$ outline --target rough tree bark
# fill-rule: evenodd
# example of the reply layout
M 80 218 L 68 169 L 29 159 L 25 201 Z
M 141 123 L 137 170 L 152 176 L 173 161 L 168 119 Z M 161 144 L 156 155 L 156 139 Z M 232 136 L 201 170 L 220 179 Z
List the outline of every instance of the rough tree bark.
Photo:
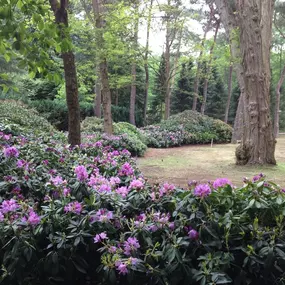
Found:
M 104 132 L 109 134 L 113 134 L 112 116 L 111 109 L 111 94 L 108 75 L 107 61 L 105 57 L 101 57 L 99 54 L 99 66 L 101 85 L 101 90 L 103 110 L 104 126 Z M 102 1 L 98 0 L 92 0 L 92 6 L 96 24 L 96 31 L 97 45 L 103 47 L 104 43 L 104 39 L 103 34 L 104 25 L 102 15 Z
M 208 85 L 209 79 L 211 72 L 211 65 L 213 57 L 213 53 L 216 42 L 218 31 L 220 27 L 220 19 L 217 19 L 216 23 L 216 27 L 214 37 L 212 46 L 211 46 L 209 55 L 210 57 L 209 61 L 207 64 L 207 68 L 205 77 L 204 81 L 203 92 L 203 100 L 201 106 L 201 114 L 203 114 L 204 116 L 206 104 L 207 99 Z
M 230 106 L 231 99 L 232 93 L 232 79 L 233 69 L 233 65 L 234 64 L 230 63 L 229 70 L 228 87 L 228 95 L 226 107 L 225 111 L 225 115 L 224 122 L 227 123 L 228 123 L 228 118 Z
M 276 98 L 274 120 L 274 134 L 275 138 L 277 138 L 279 134 L 279 124 L 280 106 L 280 90 L 284 81 L 285 77 L 285 64 L 284 66 L 278 82 L 276 89 Z
M 72 145 L 78 145 L 81 143 L 80 124 L 80 110 L 78 96 L 78 87 L 77 78 L 74 55 L 72 51 L 62 51 L 61 55 L 63 60 L 65 80 L 66 94 L 66 98 L 68 110 L 68 142 Z M 68 4 L 68 0 L 60 0 L 60 3 L 56 0 L 49 0 L 50 5 L 53 12 L 55 16 L 55 21 L 59 28 L 62 40 L 66 39 L 71 40 L 67 30 L 68 26 L 68 14 L 67 10 Z
M 147 124 L 146 120 L 147 114 L 148 98 L 149 86 L 149 68 L 148 64 L 149 46 L 149 40 L 150 34 L 152 9 L 153 5 L 153 0 L 150 0 L 149 8 L 148 12 L 147 25 L 147 32 L 146 43 L 144 59 L 145 78 L 145 90 L 144 105 L 143 124 L 145 125 Z
M 97 72 L 97 77 L 95 85 L 95 93 L 96 97 L 95 98 L 95 102 L 94 113 L 96 117 L 101 118 L 101 105 L 102 97 L 101 90 L 101 86 L 100 81 L 101 83 L 100 76 L 100 69 L 98 65 Z
M 269 90 L 270 86 L 270 51 L 272 31 L 273 6 L 274 0 L 261 1 L 257 0 L 235 1 L 235 13 L 230 13 L 229 5 L 234 3 L 225 0 L 216 0 L 216 3 L 219 8 L 222 20 L 226 29 L 230 27 L 232 21 L 234 21 L 239 30 L 240 51 L 242 63 L 240 72 L 236 72 L 241 89 L 244 107 L 244 120 L 242 134 L 242 141 L 236 152 L 237 164 L 277 164 L 274 156 L 275 148 L 275 142 L 270 115 L 270 94 Z M 233 33 L 233 29 L 228 31 Z
M 203 38 L 201 44 L 201 48 L 199 56 L 197 60 L 197 64 L 196 75 L 194 81 L 194 90 L 193 99 L 192 110 L 195 111 L 196 111 L 197 107 L 197 104 L 199 93 L 200 76 L 201 62 L 204 52 L 204 48 L 206 37 L 211 28 L 212 22 L 213 16 L 214 18 L 215 11 L 213 6 L 211 2 L 210 7 L 210 12 L 209 16 L 204 32 Z

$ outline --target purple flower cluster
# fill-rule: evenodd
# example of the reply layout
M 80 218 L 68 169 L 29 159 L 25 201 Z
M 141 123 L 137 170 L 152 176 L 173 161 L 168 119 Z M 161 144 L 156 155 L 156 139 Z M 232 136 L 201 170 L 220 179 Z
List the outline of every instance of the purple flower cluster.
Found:
M 143 188 L 145 184 L 145 182 L 143 180 L 139 179 L 135 179 L 132 181 L 131 182 L 129 187 L 132 189 L 136 189 L 138 190 Z
M 13 146 L 12 147 L 8 147 L 4 148 L 3 152 L 5 157 L 8 158 L 17 157 L 19 156 L 19 152 L 17 148 Z
M 125 163 L 124 163 L 119 171 L 119 175 L 122 176 L 130 176 L 134 174 L 134 171 L 131 165 L 129 165 L 131 164 L 127 162 Z
M 79 215 L 81 213 L 82 209 L 82 205 L 77 201 L 73 202 L 72 202 L 68 204 L 64 207 L 64 210 L 66 213 L 71 212 Z
M 1 208 L 2 213 L 14 212 L 15 211 L 20 207 L 17 202 L 16 200 L 12 199 L 8 200 L 4 200 L 2 203 Z
M 129 237 L 124 243 L 124 254 L 128 256 L 131 255 L 132 252 L 136 252 L 136 250 L 140 248 L 140 245 L 138 240 L 136 239 L 138 238 L 133 237 Z
M 94 238 L 94 243 L 97 243 L 102 242 L 107 239 L 108 239 L 107 234 L 105 232 L 101 232 L 103 233 L 97 234 L 96 235 Z
M 209 185 L 207 184 L 200 184 L 196 186 L 194 190 L 194 195 L 197 196 L 201 197 L 205 197 L 211 194 L 212 191 Z
M 77 179 L 81 182 L 85 181 L 85 179 L 86 181 L 88 177 L 88 173 L 86 169 L 83 165 L 77 165 L 79 166 L 75 167 L 75 172 L 77 176 Z
M 260 179 L 265 177 L 263 173 L 261 173 L 259 174 L 254 176 L 252 180 L 252 182 L 256 182 L 260 180 Z
M 94 217 L 93 216 L 93 220 L 96 222 L 98 221 L 104 223 L 109 222 L 111 222 L 109 221 L 113 219 L 113 212 L 111 211 L 106 210 L 108 209 L 99 209 L 96 213 Z
M 220 178 L 216 179 L 213 183 L 214 190 L 215 189 L 219 189 L 217 188 L 223 187 L 227 185 L 232 185 L 231 181 L 229 179 L 225 178 Z
M 27 221 L 28 223 L 29 224 L 33 226 L 34 226 L 40 223 L 41 219 L 40 218 L 34 211 L 30 211 L 29 214 Z

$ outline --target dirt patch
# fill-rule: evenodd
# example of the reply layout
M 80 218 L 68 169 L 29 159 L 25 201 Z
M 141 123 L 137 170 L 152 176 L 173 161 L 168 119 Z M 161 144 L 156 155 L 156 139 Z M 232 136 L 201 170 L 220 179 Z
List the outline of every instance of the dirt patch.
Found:
M 243 177 L 250 177 L 261 172 L 265 173 L 270 179 L 279 184 L 285 186 L 285 136 L 279 139 L 276 148 L 276 157 L 278 164 L 277 166 L 239 166 L 235 165 L 235 158 L 234 156 L 236 145 L 229 144 L 209 146 L 211 145 L 186 146 L 164 149 L 148 149 L 144 158 L 139 158 L 137 161 L 139 167 L 149 181 L 154 183 L 166 181 L 185 187 L 189 180 L 193 180 L 204 181 L 213 180 L 219 177 L 228 177 L 231 181 L 237 185 L 241 185 Z

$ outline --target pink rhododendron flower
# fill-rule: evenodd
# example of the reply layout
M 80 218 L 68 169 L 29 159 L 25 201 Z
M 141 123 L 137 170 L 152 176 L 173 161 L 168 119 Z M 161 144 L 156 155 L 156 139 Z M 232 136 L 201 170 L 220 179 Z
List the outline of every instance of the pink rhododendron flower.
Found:
M 64 209 L 65 212 L 71 212 L 76 214 L 80 214 L 82 210 L 82 205 L 77 201 L 73 202 L 72 202 L 65 206 Z
M 205 197 L 212 193 L 210 186 L 207 184 L 200 184 L 196 186 L 194 190 L 194 195 L 201 197 Z
M 103 232 L 99 234 L 96 234 L 95 238 L 94 236 L 94 243 L 98 243 L 103 241 L 107 239 L 108 238 L 106 233 L 104 232 Z
M 75 172 L 77 176 L 77 179 L 82 182 L 83 181 L 85 181 L 88 177 L 88 173 L 86 169 L 83 165 L 78 165 L 80 166 L 75 167 Z
M 17 148 L 12 146 L 13 147 L 8 147 L 4 148 L 4 152 L 3 150 L 4 155 L 6 158 L 17 157 L 19 156 L 19 152 Z
M 223 187 L 227 185 L 232 185 L 231 181 L 229 179 L 225 178 L 220 178 L 216 179 L 213 183 L 213 187 L 216 189 L 220 187 Z

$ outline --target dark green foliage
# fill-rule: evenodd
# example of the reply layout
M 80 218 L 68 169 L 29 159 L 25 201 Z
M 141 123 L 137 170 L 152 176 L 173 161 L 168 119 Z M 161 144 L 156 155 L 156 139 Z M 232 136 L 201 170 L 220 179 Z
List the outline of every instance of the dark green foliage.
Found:
M 163 116 L 164 109 L 165 89 L 166 84 L 165 69 L 165 58 L 164 54 L 162 54 L 158 71 L 157 72 L 155 79 L 153 91 L 152 90 L 153 95 L 152 99 L 150 103 L 150 110 L 148 118 L 148 122 L 151 123 L 155 123 L 160 122 Z
M 172 105 L 171 112 L 174 114 L 179 113 L 191 108 L 193 102 L 194 82 L 194 77 L 195 75 L 193 71 L 194 63 L 193 65 L 193 60 L 191 57 L 187 63 L 183 63 L 181 69 L 177 83 L 177 85 L 173 93 L 172 100 Z
M 157 147 L 166 147 L 187 144 L 199 144 L 210 143 L 212 140 L 216 143 L 225 143 L 230 142 L 232 133 L 232 128 L 220 120 L 214 119 L 205 115 L 204 116 L 197 112 L 191 111 L 186 111 L 172 116 L 167 120 L 163 121 L 155 126 L 148 126 L 142 129 L 148 138 L 148 146 Z
M 8 100 L 0 100 L 0 124 L 13 131 L 13 132 L 26 134 L 27 133 L 34 134 L 44 132 L 57 132 L 53 126 L 45 119 L 39 115 L 37 111 L 28 107 L 28 106 L 23 104 L 18 101 Z
M 207 100 L 206 105 L 205 114 L 211 117 L 223 120 L 225 115 L 225 110 L 227 99 L 227 93 L 225 90 L 223 82 L 215 67 L 212 67 L 212 71 L 211 76 L 209 83 L 207 95 Z

